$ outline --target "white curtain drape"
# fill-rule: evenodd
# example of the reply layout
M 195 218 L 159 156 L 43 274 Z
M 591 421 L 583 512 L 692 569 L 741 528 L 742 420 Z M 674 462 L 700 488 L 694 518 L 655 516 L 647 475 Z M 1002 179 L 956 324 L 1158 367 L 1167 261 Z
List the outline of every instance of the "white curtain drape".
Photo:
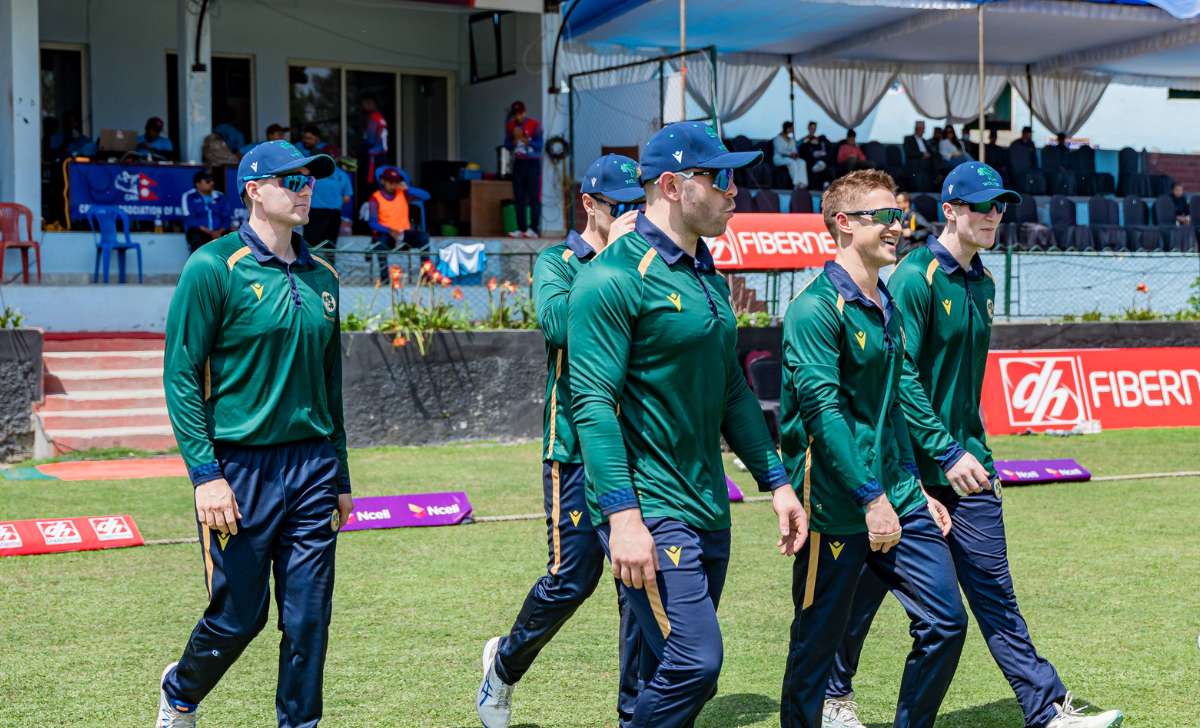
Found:
M 1032 110 L 1035 117 L 1054 134 L 1064 134 L 1070 137 L 1077 133 L 1091 115 L 1111 80 L 1111 75 L 1089 72 L 1062 72 L 1043 75 L 1034 75 L 1032 79 L 1033 87 L 1031 104 L 1028 78 L 1023 75 L 1010 76 L 1009 81 Z
M 922 74 L 901 72 L 898 77 L 910 101 L 919 114 L 931 119 L 943 119 L 952 124 L 958 124 L 977 119 L 979 115 L 978 74 Z M 985 76 L 984 83 L 985 107 L 990 107 L 995 103 L 1008 81 L 1005 76 Z
M 620 46 L 602 46 L 571 42 L 565 42 L 560 49 L 559 60 L 563 77 L 582 73 L 647 61 L 651 56 L 632 52 Z M 659 63 L 643 63 L 617 69 L 575 78 L 576 90 L 595 90 L 616 86 L 622 86 L 645 82 L 655 77 L 659 69 Z
M 780 56 L 749 53 L 718 54 L 716 86 L 717 90 L 717 116 L 723 124 L 744 116 L 763 95 L 783 64 Z M 688 56 L 687 90 L 690 96 L 701 108 L 708 109 L 712 107 L 711 92 L 712 86 L 711 63 L 706 56 L 697 54 Z M 671 60 L 672 69 L 677 72 L 680 67 L 679 58 Z
M 844 63 L 835 65 L 792 66 L 789 71 L 797 84 L 836 123 L 848 129 L 855 127 L 865 120 L 894 82 L 897 72 L 897 65 L 882 63 L 870 64 Z

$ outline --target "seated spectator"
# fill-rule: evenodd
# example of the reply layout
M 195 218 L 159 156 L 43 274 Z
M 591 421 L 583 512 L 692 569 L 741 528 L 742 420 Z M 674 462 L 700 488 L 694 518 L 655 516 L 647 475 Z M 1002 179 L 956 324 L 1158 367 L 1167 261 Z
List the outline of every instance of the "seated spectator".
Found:
M 304 151 L 310 156 L 319 152 L 323 152 L 327 144 L 321 141 L 321 136 L 319 128 L 312 124 L 307 124 L 302 128 L 301 143 Z
M 800 158 L 798 146 L 793 133 L 794 127 L 791 121 L 783 122 L 781 133 L 773 139 L 773 165 L 787 168 L 794 188 L 803 189 L 808 186 L 808 177 L 806 163 Z
M 281 141 L 285 139 L 287 129 L 279 124 L 273 124 L 266 128 L 266 142 L 275 141 Z M 252 142 L 245 145 L 237 150 L 243 156 L 251 150 L 263 142 Z
M 354 192 L 352 178 L 340 167 L 336 165 L 332 176 L 316 180 L 311 197 L 309 222 L 304 227 L 304 239 L 312 247 L 326 241 L 333 244 L 317 251 L 332 261 L 341 226 L 343 208 L 352 201 Z M 331 145 L 325 145 L 321 152 L 338 161 L 339 150 Z
M 943 132 L 943 137 L 938 146 L 942 169 L 949 170 L 971 160 L 959 139 L 952 125 L 947 125 Z
M 1171 189 L 1171 194 L 1174 201 L 1176 218 L 1177 225 L 1191 225 L 1191 219 L 1189 203 L 1187 198 L 1184 194 L 1184 187 L 1182 183 L 1175 182 Z
M 407 192 L 411 189 L 398 168 L 387 166 L 379 172 L 379 188 L 370 196 L 368 223 L 372 231 L 372 250 L 400 250 L 423 249 L 429 244 L 427 233 L 412 230 Z M 386 282 L 388 278 L 387 255 L 380 255 L 380 280 Z M 366 254 L 369 262 L 371 254 Z
M 838 151 L 837 164 L 851 171 L 858 169 L 872 169 L 876 166 L 867 159 L 864 153 L 856 144 L 856 132 L 852 129 L 847 131 L 846 139 L 841 144 Z
M 1036 160 L 1036 146 L 1033 140 L 1033 132 L 1032 127 L 1028 126 L 1022 128 L 1021 137 L 1010 144 L 1010 156 L 1012 149 L 1020 148 L 1029 152 L 1032 159 Z
M 145 127 L 145 132 L 137 137 L 137 149 L 141 151 L 150 151 L 169 158 L 173 157 L 174 149 L 172 141 L 162 133 L 165 124 L 159 117 L 152 117 L 147 120 Z
M 961 136 L 961 144 L 970 160 L 978 160 L 979 145 L 971 139 L 970 131 L 964 123 Z
M 1009 179 L 1008 149 L 998 146 L 998 134 L 997 130 L 993 129 L 989 131 L 989 141 L 985 148 L 985 163 L 992 167 L 999 172 L 1004 179 Z
M 936 152 L 939 150 L 939 146 L 944 137 L 944 131 L 942 127 L 935 127 L 932 130 L 929 142 L 932 149 Z M 935 159 L 936 163 L 940 159 Z M 940 158 L 940 152 L 937 156 Z
M 185 236 L 190 252 L 194 253 L 202 246 L 226 234 L 230 228 L 230 210 L 224 195 L 214 189 L 214 180 L 208 169 L 202 169 L 194 174 L 194 189 L 185 192 L 181 199 L 181 207 L 184 214 L 184 222 Z
M 826 184 L 835 178 L 830 164 L 836 160 L 831 159 L 832 145 L 825 136 L 817 134 L 817 121 L 810 121 L 807 126 L 808 134 L 798 143 L 798 152 L 801 159 L 805 160 L 808 168 L 809 186 L 818 189 L 823 189 Z
M 928 221 L 913 207 L 910 193 L 901 191 L 896 194 L 898 206 L 904 213 L 901 221 L 902 237 L 897 247 L 897 255 L 902 257 L 913 249 L 924 245 L 929 236 L 933 234 L 933 230 Z
M 51 135 L 49 142 L 50 159 L 57 161 L 77 155 L 84 156 L 90 156 L 97 151 L 97 145 L 93 143 L 89 137 L 80 131 L 81 127 L 78 113 L 74 111 L 68 111 L 63 115 L 62 129 Z
M 905 168 L 907 172 L 912 173 L 924 170 L 933 171 L 933 148 L 930 142 L 924 138 L 925 130 L 925 121 L 917 120 L 914 126 L 914 133 L 904 137 L 903 144 L 903 149 L 905 156 Z
M 228 106 L 225 110 L 224 122 L 213 128 L 213 133 L 219 134 L 225 142 L 229 150 L 236 153 L 247 145 L 243 133 L 232 124 L 238 118 L 238 110 L 232 106 Z

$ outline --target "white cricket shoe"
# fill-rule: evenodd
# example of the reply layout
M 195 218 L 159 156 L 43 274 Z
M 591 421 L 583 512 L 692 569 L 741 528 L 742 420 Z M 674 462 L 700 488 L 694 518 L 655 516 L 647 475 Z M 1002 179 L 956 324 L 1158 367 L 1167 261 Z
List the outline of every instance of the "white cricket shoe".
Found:
M 825 699 L 822 717 L 822 728 L 865 728 L 858 718 L 856 712 L 859 706 L 852 699 L 853 693 L 840 699 Z
M 508 232 L 508 237 L 513 238 L 521 238 L 525 237 L 524 232 L 519 230 L 515 230 L 509 233 Z
M 1057 715 L 1047 724 L 1047 728 L 1108 728 L 1122 725 L 1124 714 L 1119 710 L 1110 710 L 1098 715 L 1088 716 L 1082 715 L 1082 711 L 1072 706 L 1072 693 L 1068 691 L 1062 704 L 1055 703 Z
M 539 238 L 540 234 L 536 231 L 532 229 L 525 230 L 524 237 L 527 238 Z
M 179 663 L 173 662 L 165 668 L 160 678 L 160 706 L 154 728 L 195 728 L 199 714 L 196 705 L 176 703 L 169 698 L 161 686 L 167 675 Z
M 496 655 L 501 637 L 494 637 L 487 642 L 482 655 L 483 678 L 477 694 L 477 713 L 485 728 L 508 728 L 512 714 L 511 697 L 514 686 L 505 684 L 495 672 Z

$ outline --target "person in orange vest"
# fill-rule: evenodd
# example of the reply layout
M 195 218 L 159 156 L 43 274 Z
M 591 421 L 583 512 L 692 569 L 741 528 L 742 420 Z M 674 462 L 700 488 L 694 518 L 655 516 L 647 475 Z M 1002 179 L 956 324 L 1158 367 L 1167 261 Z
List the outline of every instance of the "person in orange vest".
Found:
M 409 199 L 424 200 L 430 198 L 427 192 L 410 186 L 402 171 L 394 167 L 384 167 L 379 174 L 380 189 L 374 192 L 369 199 L 369 214 L 368 223 L 373 233 L 372 250 L 421 250 L 428 246 L 429 238 L 427 233 L 413 229 L 409 214 Z M 388 278 L 388 264 L 386 255 L 380 255 L 380 280 L 386 282 Z

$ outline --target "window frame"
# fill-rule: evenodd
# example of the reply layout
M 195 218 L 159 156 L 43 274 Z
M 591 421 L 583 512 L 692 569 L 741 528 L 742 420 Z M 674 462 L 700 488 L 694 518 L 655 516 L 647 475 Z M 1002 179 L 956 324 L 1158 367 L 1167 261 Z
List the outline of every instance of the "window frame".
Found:
M 92 137 L 91 100 L 91 83 L 88 44 L 45 41 L 39 41 L 39 90 L 41 69 L 40 56 L 40 50 L 54 50 L 75 51 L 80 53 L 80 76 L 81 80 L 80 121 L 82 134 Z M 39 102 L 39 116 L 41 111 Z
M 492 12 L 476 13 L 468 16 L 467 35 L 469 58 L 470 84 L 475 84 L 515 75 L 517 71 L 515 57 L 510 70 L 505 70 L 504 61 L 503 35 L 501 31 L 501 17 L 516 14 L 511 11 L 490 11 Z M 485 77 L 480 77 L 478 71 L 478 62 L 474 40 L 474 27 L 476 22 L 491 17 L 495 45 L 497 74 Z

